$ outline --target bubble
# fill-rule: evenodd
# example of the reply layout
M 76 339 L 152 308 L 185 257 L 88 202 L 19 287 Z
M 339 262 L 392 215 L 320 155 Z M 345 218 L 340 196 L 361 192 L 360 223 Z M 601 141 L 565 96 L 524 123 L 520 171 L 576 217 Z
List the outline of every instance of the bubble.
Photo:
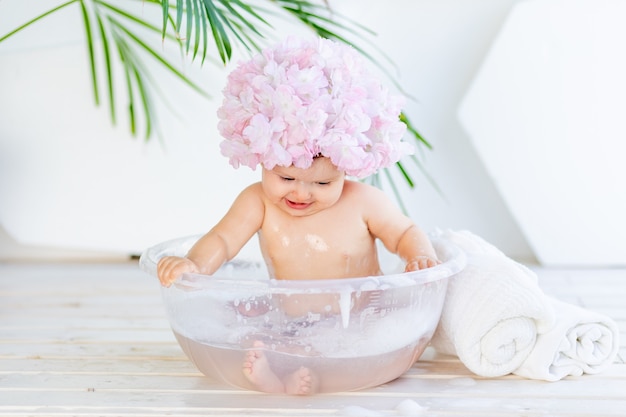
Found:
M 414 401 L 409 399 L 405 399 L 397 405 L 395 409 L 400 416 L 416 416 L 423 413 L 426 409 L 418 404 L 418 403 Z

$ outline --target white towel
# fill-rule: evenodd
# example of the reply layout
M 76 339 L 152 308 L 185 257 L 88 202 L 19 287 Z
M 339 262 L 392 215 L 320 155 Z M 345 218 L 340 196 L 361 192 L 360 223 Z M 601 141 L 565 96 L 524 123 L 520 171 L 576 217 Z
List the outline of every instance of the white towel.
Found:
M 579 376 L 584 373 L 595 374 L 602 371 L 613 362 L 619 349 L 619 329 L 613 320 L 605 315 L 551 298 L 550 300 L 556 313 L 556 321 L 553 327 L 544 334 L 538 335 L 536 345 L 524 362 L 514 373 L 529 378 L 556 381 L 568 376 Z
M 534 347 L 537 335 L 548 330 L 554 322 L 554 312 L 545 295 L 538 286 L 536 275 L 525 267 L 508 258 L 500 251 L 477 236 L 467 231 L 437 231 L 434 236 L 451 242 L 464 250 L 467 256 L 467 266 L 450 280 L 440 322 L 431 344 L 440 352 L 458 356 L 467 368 L 478 375 L 491 377 L 509 374 L 520 366 Z
M 450 280 L 440 322 L 431 343 L 439 352 L 456 355 L 472 372 L 482 376 L 499 376 L 512 373 L 529 378 L 556 381 L 568 375 L 580 375 L 584 373 L 597 373 L 613 362 L 619 347 L 619 332 L 615 323 L 607 316 L 556 300 L 545 295 L 538 285 L 536 274 L 507 257 L 495 247 L 468 231 L 437 231 L 432 235 L 457 245 L 467 253 L 467 267 Z

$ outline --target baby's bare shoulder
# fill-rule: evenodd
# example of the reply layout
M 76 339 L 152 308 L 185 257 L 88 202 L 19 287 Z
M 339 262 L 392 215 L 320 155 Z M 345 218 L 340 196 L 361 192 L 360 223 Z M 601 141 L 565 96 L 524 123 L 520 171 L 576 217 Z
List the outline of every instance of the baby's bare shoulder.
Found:
M 249 185 L 245 188 L 243 189 L 241 193 L 254 193 L 258 194 L 262 193 L 262 187 L 261 182 L 256 182 L 254 183 Z
M 371 185 L 359 182 L 350 182 L 347 190 L 345 202 L 347 207 L 358 207 L 363 217 L 368 224 L 370 228 L 375 228 L 379 224 L 385 227 L 393 223 L 402 227 L 410 221 L 390 197 L 382 190 Z
M 385 201 L 389 199 L 383 191 L 371 185 L 356 181 L 346 181 L 344 187 L 344 197 L 353 201 L 358 199 L 358 202 L 365 203 Z
M 232 208 L 240 207 L 243 206 L 247 211 L 253 208 L 258 209 L 265 206 L 264 195 L 262 188 L 261 183 L 255 183 L 248 186 L 241 191 L 233 204 Z
M 249 185 L 241 191 L 238 197 L 239 198 L 249 199 L 250 198 L 257 199 L 261 199 L 263 196 L 263 190 L 260 182 L 259 182 Z

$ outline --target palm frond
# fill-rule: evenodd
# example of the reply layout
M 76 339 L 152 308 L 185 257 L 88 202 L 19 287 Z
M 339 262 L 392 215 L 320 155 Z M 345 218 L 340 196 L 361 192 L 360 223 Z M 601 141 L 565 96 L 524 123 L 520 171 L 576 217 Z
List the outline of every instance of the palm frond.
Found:
M 145 60 L 152 59 L 187 87 L 206 97 L 208 93 L 190 79 L 160 51 L 141 35 L 146 32 L 158 34 L 163 42 L 172 42 L 193 61 L 199 58 L 202 64 L 208 59 L 226 65 L 233 57 L 233 51 L 237 48 L 253 51 L 260 50 L 267 39 L 267 35 L 273 28 L 268 17 L 287 16 L 307 27 L 320 36 L 349 44 L 381 68 L 391 81 L 402 91 L 395 77 L 390 75 L 395 66 L 386 54 L 363 39 L 376 34 L 370 29 L 332 10 L 326 0 L 269 0 L 266 7 L 244 0 L 134 0 L 133 3 L 140 2 L 145 6 L 158 8 L 161 12 L 160 24 L 151 22 L 143 16 L 128 11 L 127 6 L 114 5 L 107 0 L 69 0 L 37 16 L 0 38 L 1 42 L 50 15 L 77 3 L 81 9 L 94 97 L 97 106 L 101 100 L 99 88 L 100 77 L 99 64 L 104 66 L 104 83 L 106 87 L 109 112 L 113 125 L 117 120 L 117 102 L 114 73 L 114 68 L 119 65 L 123 70 L 123 81 L 126 85 L 126 104 L 130 132 L 136 135 L 142 122 L 147 140 L 158 128 L 156 110 L 151 100 L 153 91 L 159 92 L 160 81 L 153 79 Z M 418 147 L 433 150 L 431 146 L 403 112 L 400 117 Z M 400 162 L 395 165 L 407 185 L 412 189 L 416 183 L 404 163 Z M 414 155 L 409 161 L 416 165 L 434 187 L 438 189 Z M 399 198 L 398 191 L 388 170 L 383 173 Z M 380 177 L 376 174 L 370 181 L 381 186 Z M 384 59 L 377 59 L 370 53 L 372 49 Z M 359 43 L 367 43 L 367 48 Z M 165 95 L 161 98 L 167 103 Z
M 426 146 L 430 151 L 433 149 L 431 144 L 426 140 L 410 121 L 407 116 L 403 111 L 400 115 L 400 120 L 407 126 L 407 130 L 411 133 L 416 140 L 418 145 Z
M 94 43 L 94 39 L 91 27 L 91 19 L 84 0 L 80 0 L 81 14 L 82 12 L 84 26 L 88 49 L 88 54 L 92 78 L 92 82 L 94 97 L 95 101 L 98 106 L 99 103 L 99 91 L 97 81 L 97 69 L 95 60 Z
M 184 12 L 183 4 L 183 0 L 177 0 L 176 3 L 176 28 L 180 28 L 182 23 L 182 19 Z M 187 9 L 190 9 L 191 5 L 189 0 L 185 0 L 187 1 L 186 5 Z M 167 26 L 163 25 L 163 35 L 165 35 L 166 31 L 166 27 Z M 168 2 L 164 1 L 163 0 L 163 5 L 168 5 Z M 169 9 L 164 9 L 164 13 L 167 10 Z
M 112 59 L 109 45 L 109 41 L 102 16 L 98 15 L 97 18 L 98 25 L 102 42 L 103 50 L 102 52 L 104 57 L 106 73 L 107 77 L 106 82 L 108 88 L 109 110 L 113 126 L 116 124 L 116 104 L 114 90 L 114 82 L 112 64 Z M 92 75 L 94 82 L 97 82 L 96 74 Z
M 23 24 L 18 27 L 0 38 L 0 42 L 4 41 L 22 30 L 30 26 L 48 16 L 70 5 L 81 0 L 70 0 L 34 18 Z
M 132 69 L 132 65 L 128 58 L 130 48 L 128 46 L 124 38 L 119 35 L 115 29 L 112 30 L 114 43 L 118 53 L 120 61 L 123 67 L 126 84 L 128 101 L 127 108 L 131 134 L 136 135 L 137 131 L 134 99 L 133 84 L 131 75 Z
M 386 178 L 399 205 L 401 209 L 405 214 L 408 213 L 407 209 L 403 202 L 402 196 L 397 187 L 396 186 L 394 179 L 393 179 L 391 174 L 389 168 L 385 168 L 381 171 L 384 173 Z
M 162 38 L 164 39 L 166 35 L 167 29 L 167 25 L 170 17 L 169 12 L 170 7 L 168 0 L 165 0 L 161 2 L 162 9 L 161 7 L 162 13 Z M 178 26 L 180 26 L 180 22 L 179 18 L 182 16 L 182 0 L 177 0 L 177 6 L 181 11 L 178 15 L 177 20 Z

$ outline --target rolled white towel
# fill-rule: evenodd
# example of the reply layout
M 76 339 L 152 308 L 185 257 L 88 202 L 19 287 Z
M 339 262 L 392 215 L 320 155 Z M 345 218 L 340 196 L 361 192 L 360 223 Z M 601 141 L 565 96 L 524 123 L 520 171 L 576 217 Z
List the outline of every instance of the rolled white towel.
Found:
M 579 376 L 584 373 L 591 374 L 599 373 L 614 361 L 619 348 L 619 331 L 615 322 L 610 318 L 602 314 L 551 298 L 549 300 L 555 310 L 556 320 L 551 329 L 538 336 L 534 347 L 524 362 L 514 373 L 527 378 L 556 381 L 568 376 Z
M 431 343 L 438 351 L 458 356 L 467 368 L 478 375 L 491 377 L 509 374 L 520 367 L 535 345 L 537 334 L 547 331 L 554 323 L 554 311 L 542 290 L 538 287 L 536 274 L 510 259 L 497 249 L 479 237 L 467 231 L 437 231 L 434 236 L 454 243 L 466 252 L 467 264 L 464 270 L 450 279 L 440 322 Z

